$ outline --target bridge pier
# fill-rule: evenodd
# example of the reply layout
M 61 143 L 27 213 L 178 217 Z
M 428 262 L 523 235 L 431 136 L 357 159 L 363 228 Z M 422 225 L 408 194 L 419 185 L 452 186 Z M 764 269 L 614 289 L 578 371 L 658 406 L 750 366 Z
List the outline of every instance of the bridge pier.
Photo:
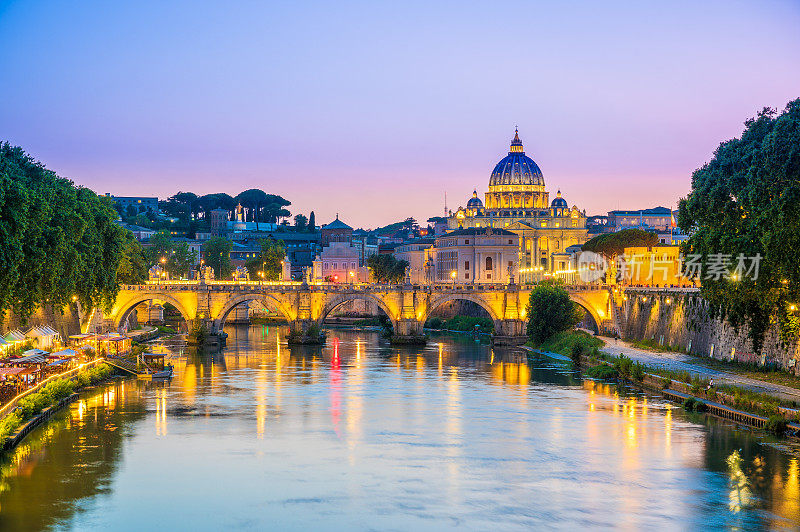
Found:
M 427 341 L 423 331 L 423 323 L 415 319 L 398 319 L 393 323 L 394 333 L 390 339 L 391 344 L 424 345 Z
M 498 346 L 516 346 L 524 344 L 528 341 L 528 337 L 526 333 L 526 324 L 525 320 L 517 319 L 503 319 L 495 321 L 495 332 L 492 338 L 492 344 Z
M 288 344 L 313 345 L 320 345 L 324 344 L 326 340 L 326 336 L 321 330 L 320 324 L 315 319 L 299 319 L 299 318 L 290 322 L 290 333 L 286 338 Z

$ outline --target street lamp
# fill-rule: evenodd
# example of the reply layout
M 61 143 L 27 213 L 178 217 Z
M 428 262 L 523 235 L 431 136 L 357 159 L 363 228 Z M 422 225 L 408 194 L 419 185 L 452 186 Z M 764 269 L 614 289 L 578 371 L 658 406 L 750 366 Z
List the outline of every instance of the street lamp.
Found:
M 351 284 L 354 284 L 354 277 L 355 275 L 353 271 L 349 271 L 350 280 Z
M 455 288 L 455 285 L 457 273 L 455 270 L 453 272 L 452 270 L 450 275 L 453 281 L 453 288 Z
M 260 283 L 263 284 L 264 277 L 264 273 L 263 271 L 259 271 L 258 274 L 260 278 Z

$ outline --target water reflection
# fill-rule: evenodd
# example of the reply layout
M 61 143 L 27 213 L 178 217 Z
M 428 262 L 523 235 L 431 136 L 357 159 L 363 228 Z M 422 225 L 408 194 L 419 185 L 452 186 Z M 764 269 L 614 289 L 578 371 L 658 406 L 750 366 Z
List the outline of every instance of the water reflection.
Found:
M 141 529 L 156 521 L 166 528 L 262 528 L 281 522 L 281 528 L 439 528 L 462 524 L 474 529 L 523 528 L 559 523 L 568 526 L 707 528 L 791 527 L 800 520 L 799 460 L 788 450 L 766 445 L 757 437 L 723 422 L 688 415 L 657 398 L 582 379 L 563 365 L 545 360 L 530 363 L 517 352 L 494 350 L 467 337 L 439 336 L 425 348 L 392 348 L 375 333 L 333 330 L 325 347 L 287 347 L 280 327 L 231 327 L 228 347 L 217 353 L 189 353 L 172 357 L 176 375 L 171 383 L 124 381 L 87 394 L 36 432 L 2 464 L 0 490 L 0 529 L 112 528 L 121 521 Z

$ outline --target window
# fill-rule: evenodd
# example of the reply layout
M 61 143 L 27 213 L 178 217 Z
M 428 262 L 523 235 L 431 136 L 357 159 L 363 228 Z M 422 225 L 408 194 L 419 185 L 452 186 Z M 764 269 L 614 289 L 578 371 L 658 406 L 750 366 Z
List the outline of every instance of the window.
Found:
M 469 272 L 465 272 L 464 275 L 464 279 L 467 279 L 468 280 L 470 276 L 469 277 Z
M 485 264 L 485 269 L 486 271 L 490 271 L 493 269 L 492 266 L 492 258 L 490 257 L 486 257 Z M 489 278 L 491 278 L 490 275 Z
M 470 265 L 469 261 L 465 261 L 464 269 L 469 271 Z
M 464 245 L 469 245 L 470 242 L 469 239 L 466 239 L 464 243 L 466 244 Z
M 512 244 L 513 243 L 512 239 L 509 239 L 508 242 L 508 244 Z
M 509 271 L 513 271 L 513 261 L 508 261 L 508 265 Z

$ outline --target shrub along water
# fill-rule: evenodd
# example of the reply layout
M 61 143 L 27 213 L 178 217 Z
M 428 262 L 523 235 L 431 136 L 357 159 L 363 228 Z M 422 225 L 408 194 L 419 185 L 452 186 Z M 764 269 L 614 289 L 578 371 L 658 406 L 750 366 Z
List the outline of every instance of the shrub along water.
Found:
M 581 344 L 582 353 L 586 355 L 595 353 L 599 347 L 603 347 L 604 343 L 601 339 L 594 337 L 582 331 L 571 330 L 555 334 L 547 340 L 537 345 L 532 345 L 539 349 L 560 354 L 567 356 L 572 356 L 574 344 Z
M 48 383 L 39 391 L 26 396 L 17 403 L 17 409 L 0 421 L 0 442 L 2 442 L 12 434 L 26 421 L 39 413 L 46 408 L 56 404 L 73 393 L 75 389 L 103 381 L 112 373 L 112 368 L 106 364 L 79 373 L 74 380 L 64 379 L 57 379 Z

